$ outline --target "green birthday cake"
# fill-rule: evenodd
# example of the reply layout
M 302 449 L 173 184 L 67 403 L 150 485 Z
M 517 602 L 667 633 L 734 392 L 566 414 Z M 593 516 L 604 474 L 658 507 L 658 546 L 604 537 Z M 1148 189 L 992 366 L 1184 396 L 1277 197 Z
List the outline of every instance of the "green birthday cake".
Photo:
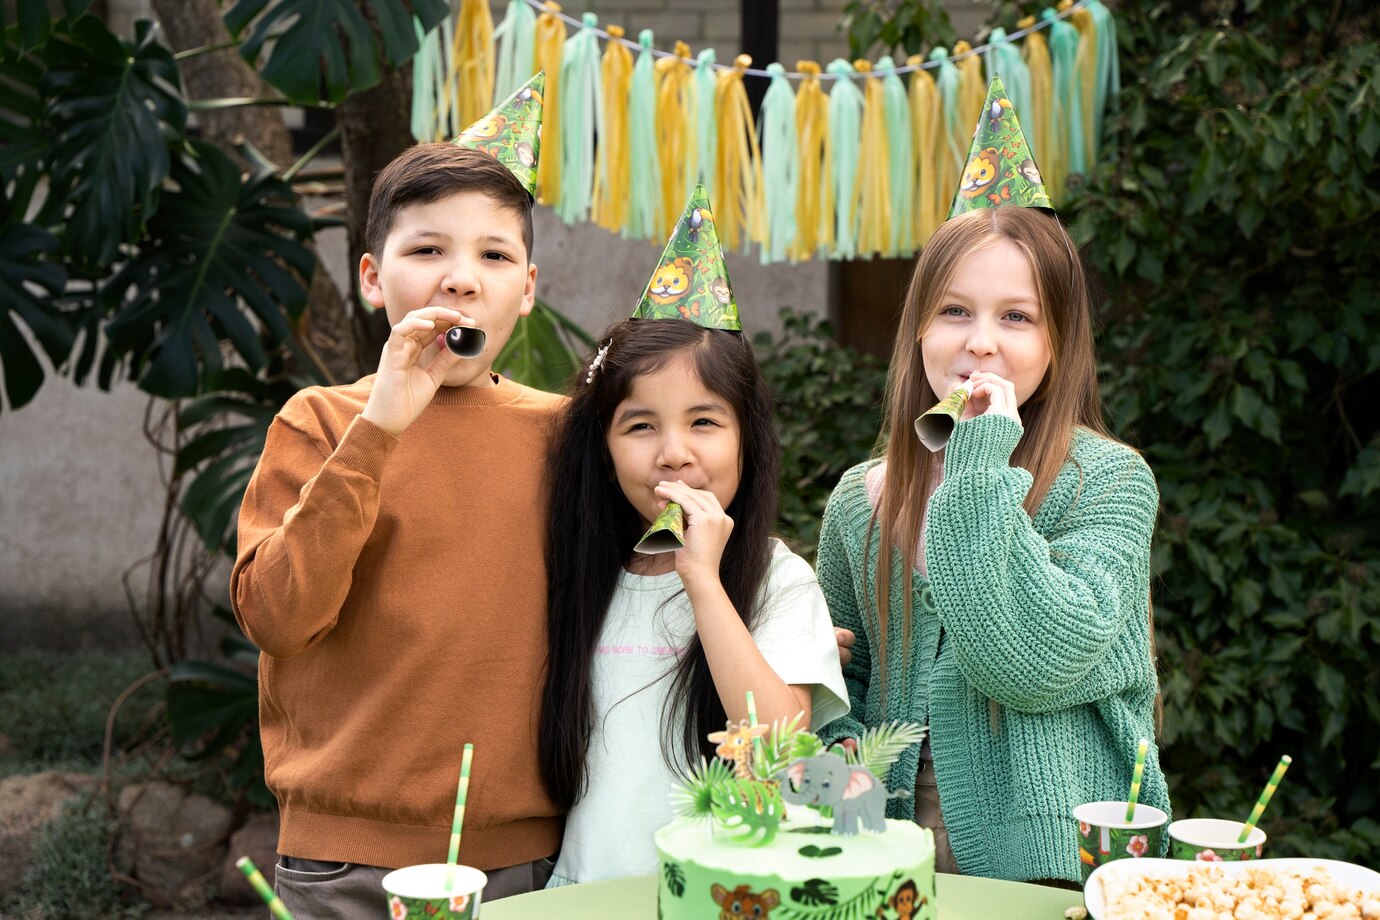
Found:
M 878 779 L 903 748 L 924 736 L 919 726 L 895 724 L 867 732 L 855 751 L 826 750 L 816 737 L 792 724 L 785 726 L 730 726 L 710 738 L 721 743 L 717 753 L 734 764 L 732 769 L 722 761 L 701 764 L 674 792 L 678 817 L 654 835 L 659 860 L 658 920 L 713 920 L 745 918 L 756 920 L 933 920 L 937 917 L 933 833 L 911 822 L 884 818 L 886 799 L 895 797 Z

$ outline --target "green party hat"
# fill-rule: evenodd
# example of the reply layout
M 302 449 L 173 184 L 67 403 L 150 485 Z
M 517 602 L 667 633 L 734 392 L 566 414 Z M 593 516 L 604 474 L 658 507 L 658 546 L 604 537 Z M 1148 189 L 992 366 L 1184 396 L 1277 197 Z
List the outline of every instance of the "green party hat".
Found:
M 741 332 L 739 316 L 708 198 L 703 184 L 698 184 L 673 232 L 633 315 L 634 319 L 665 319 L 686 320 L 705 327 Z
M 1042 208 L 1053 212 L 1053 206 L 1015 112 L 1000 78 L 993 76 L 984 108 L 978 121 L 962 178 L 948 214 L 948 219 L 981 208 L 1012 206 Z
M 493 155 L 511 171 L 530 194 L 535 195 L 545 83 L 544 70 L 535 75 L 509 97 L 457 136 L 452 143 Z

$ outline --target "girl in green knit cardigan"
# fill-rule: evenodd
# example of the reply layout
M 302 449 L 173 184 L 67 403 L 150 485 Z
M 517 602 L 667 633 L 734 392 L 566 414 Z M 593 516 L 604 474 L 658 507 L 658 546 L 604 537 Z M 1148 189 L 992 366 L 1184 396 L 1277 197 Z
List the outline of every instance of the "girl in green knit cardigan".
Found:
M 891 788 L 916 788 L 916 798 L 892 799 L 890 816 L 916 819 L 936 830 L 941 870 L 1005 879 L 1076 883 L 1080 877 L 1075 807 L 1085 802 L 1126 798 L 1139 738 L 1154 738 L 1158 692 L 1149 601 L 1150 542 L 1159 498 L 1153 475 L 1138 453 L 1110 436 L 1101 418 L 1086 275 L 1075 248 L 1056 216 L 1028 207 L 999 207 L 969 212 L 945 222 L 926 245 L 913 273 L 893 354 L 885 410 L 885 454 L 847 472 L 827 504 L 816 569 L 836 625 L 857 634 L 851 660 L 844 669 L 853 711 L 824 729 L 826 740 L 843 739 L 894 718 L 930 725 L 928 742 L 902 756 L 888 778 Z M 912 420 L 966 382 L 972 394 L 948 444 L 936 454 L 924 449 L 912 431 Z M 1156 748 L 1151 744 L 1140 800 L 1168 812 L 1170 803 Z

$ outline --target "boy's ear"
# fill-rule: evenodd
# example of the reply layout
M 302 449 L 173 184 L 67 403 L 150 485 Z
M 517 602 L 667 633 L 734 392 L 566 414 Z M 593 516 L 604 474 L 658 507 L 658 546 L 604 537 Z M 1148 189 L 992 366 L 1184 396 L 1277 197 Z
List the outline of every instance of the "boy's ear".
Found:
M 365 253 L 361 258 L 359 268 L 359 278 L 361 294 L 370 305 L 377 309 L 384 309 L 384 297 L 381 285 L 379 260 L 372 253 Z
M 535 287 L 538 269 L 536 264 L 529 261 L 526 282 L 524 287 L 522 301 L 519 312 L 519 316 L 526 316 L 530 314 L 534 306 L 535 292 Z

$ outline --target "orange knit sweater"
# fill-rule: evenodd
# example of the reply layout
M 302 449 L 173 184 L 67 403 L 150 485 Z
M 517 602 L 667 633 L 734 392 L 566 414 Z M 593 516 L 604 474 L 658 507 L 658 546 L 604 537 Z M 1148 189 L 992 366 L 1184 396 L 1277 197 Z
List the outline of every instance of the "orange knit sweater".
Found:
M 360 418 L 374 378 L 368 376 L 352 386 L 305 389 L 291 399 L 274 422 L 241 509 L 231 592 L 236 619 L 260 649 L 260 715 L 267 781 L 281 807 L 280 853 L 303 858 L 393 867 L 445 860 L 463 743 L 474 742 L 475 751 L 460 860 L 483 870 L 547 857 L 560 846 L 561 818 L 541 785 L 536 754 L 538 712 L 546 647 L 542 477 L 547 441 L 562 399 L 504 380 L 492 387 L 442 388 L 414 424 L 398 439 Z

